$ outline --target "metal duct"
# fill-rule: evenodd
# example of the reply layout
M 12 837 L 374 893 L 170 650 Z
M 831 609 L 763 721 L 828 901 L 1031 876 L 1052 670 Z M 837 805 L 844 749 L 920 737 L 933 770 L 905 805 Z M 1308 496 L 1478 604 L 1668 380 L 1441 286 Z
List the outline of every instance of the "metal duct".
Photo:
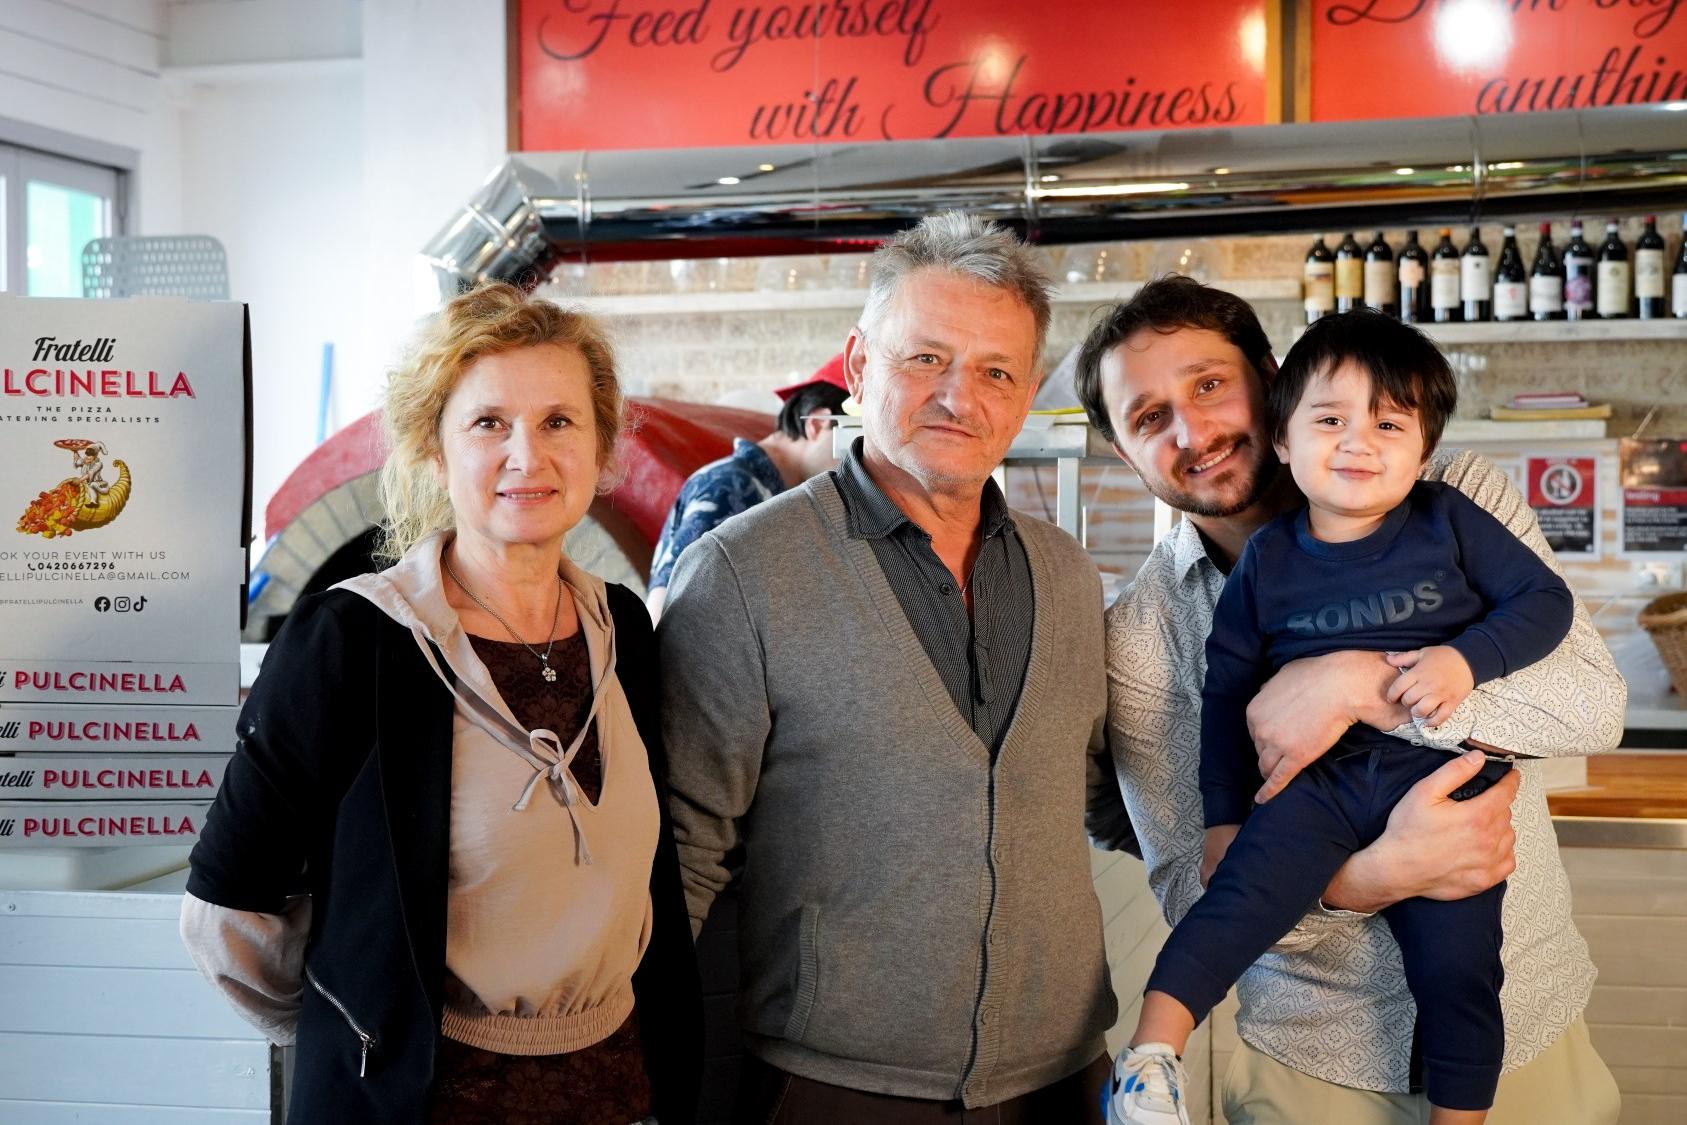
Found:
M 538 281 L 558 262 L 861 251 L 934 211 L 957 207 L 1004 221 L 1042 244 L 1418 224 L 1466 224 L 1489 219 L 1679 204 L 1687 184 L 1687 102 L 1664 105 L 1467 118 L 1270 126 L 1229 129 L 716 149 L 515 154 L 492 175 L 472 202 L 424 248 L 448 294 L 482 279 Z

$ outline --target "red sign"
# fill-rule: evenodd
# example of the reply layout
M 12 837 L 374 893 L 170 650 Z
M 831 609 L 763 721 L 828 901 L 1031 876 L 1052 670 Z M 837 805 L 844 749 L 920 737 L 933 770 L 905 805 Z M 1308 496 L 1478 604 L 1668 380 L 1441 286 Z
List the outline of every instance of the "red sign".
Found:
M 517 147 L 523 151 L 734 146 L 1090 132 L 1258 124 L 1266 122 L 1268 0 L 1136 0 L 1071 0 L 1041 5 L 1015 0 L 812 0 L 806 3 L 768 4 L 753 0 L 517 0 Z
M 1300 10 L 1308 12 L 1311 67 L 1310 91 L 1302 93 L 1312 121 L 1513 113 L 1687 100 L 1687 5 L 1678 0 L 1314 0 Z
M 1597 459 L 1593 457 L 1529 457 L 1527 458 L 1529 504 L 1537 509 L 1564 508 L 1589 509 L 1595 507 Z
M 1598 497 L 1598 459 L 1593 456 L 1533 456 L 1525 458 L 1529 505 L 1535 510 L 1541 531 L 1556 554 L 1598 559 L 1600 552 Z

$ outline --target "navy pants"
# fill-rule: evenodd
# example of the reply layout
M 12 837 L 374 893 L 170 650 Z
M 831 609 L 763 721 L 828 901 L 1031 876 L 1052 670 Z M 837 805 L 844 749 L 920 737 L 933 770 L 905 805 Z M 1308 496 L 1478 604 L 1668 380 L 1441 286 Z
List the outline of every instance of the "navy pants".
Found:
M 1316 903 L 1338 869 L 1354 853 L 1381 836 L 1393 805 L 1417 782 L 1447 761 L 1447 755 L 1401 743 L 1396 747 L 1376 746 L 1340 757 L 1341 746 L 1307 768 L 1273 799 L 1254 809 L 1218 867 L 1206 892 L 1176 927 L 1161 952 L 1146 987 L 1172 995 L 1201 1021 L 1256 959 L 1284 936 Z M 1472 897 L 1448 902 L 1413 897 L 1382 910 L 1400 948 L 1407 984 L 1416 1002 L 1423 1049 L 1425 1091 L 1431 1104 L 1453 1109 L 1487 1109 L 1492 1103 L 1502 1064 L 1504 1033 L 1499 997 L 1503 977 L 1501 907 L 1504 883 Z M 1484 771 L 1488 785 L 1510 766 L 1492 762 Z

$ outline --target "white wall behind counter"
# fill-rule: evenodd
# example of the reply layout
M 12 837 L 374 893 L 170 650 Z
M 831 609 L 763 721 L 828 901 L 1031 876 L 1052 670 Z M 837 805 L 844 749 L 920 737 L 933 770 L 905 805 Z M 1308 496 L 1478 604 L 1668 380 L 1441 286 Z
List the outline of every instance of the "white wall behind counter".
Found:
M 219 238 L 229 253 L 231 296 L 252 306 L 255 443 L 255 532 L 270 495 L 315 445 L 322 344 L 335 343 L 337 369 L 329 430 L 374 407 L 384 375 L 420 316 L 437 304 L 437 289 L 416 252 L 469 198 L 506 153 L 504 1 L 484 0 L 5 0 L 0 5 L 0 141 L 123 166 L 134 175 L 130 234 L 203 233 Z
M 316 444 L 322 344 L 335 343 L 337 366 L 343 373 L 363 334 L 361 315 L 364 232 L 362 214 L 361 77 L 355 67 L 297 75 L 284 70 L 214 83 L 195 82 L 181 93 L 183 214 L 190 229 L 219 237 L 228 253 L 231 295 L 249 304 L 253 346 L 254 493 L 258 521 L 270 495 Z M 356 400 L 341 386 L 330 417 L 348 421 Z
M 249 0 L 171 5 L 168 47 L 181 110 L 182 215 L 188 227 L 221 238 L 229 252 L 232 294 L 251 305 L 253 325 L 256 532 L 262 534 L 262 509 L 281 482 L 315 446 L 322 344 L 335 344 L 335 382 L 328 432 L 375 407 L 384 376 L 420 316 L 437 304 L 437 289 L 416 252 L 462 205 L 505 153 L 503 0 Z
M 150 229 L 174 232 L 181 230 L 180 125 L 162 76 L 168 7 L 164 0 L 7 0 L 0 4 L 0 141 L 107 164 L 120 164 L 133 174 L 132 215 Z

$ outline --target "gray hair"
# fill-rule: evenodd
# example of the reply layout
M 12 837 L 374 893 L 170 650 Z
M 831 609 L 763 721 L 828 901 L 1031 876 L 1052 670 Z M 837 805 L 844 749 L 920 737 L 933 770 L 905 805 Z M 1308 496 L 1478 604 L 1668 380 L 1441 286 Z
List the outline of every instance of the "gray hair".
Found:
M 870 332 L 888 309 L 905 277 L 923 268 L 939 268 L 1005 290 L 1018 298 L 1033 315 L 1036 331 L 1035 360 L 1040 360 L 1050 319 L 1051 282 L 1028 245 L 1008 229 L 961 211 L 946 211 L 927 216 L 916 226 L 898 233 L 872 255 L 869 264 L 868 293 L 860 321 L 863 331 Z

